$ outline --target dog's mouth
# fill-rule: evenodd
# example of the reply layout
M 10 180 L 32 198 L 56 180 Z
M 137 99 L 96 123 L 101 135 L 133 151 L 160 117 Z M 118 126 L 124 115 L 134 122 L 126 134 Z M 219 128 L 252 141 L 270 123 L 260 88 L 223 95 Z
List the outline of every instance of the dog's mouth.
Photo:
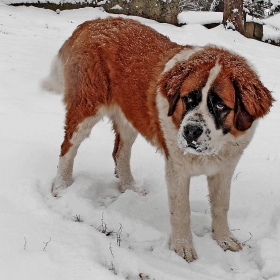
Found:
M 185 148 L 186 149 L 189 151 L 189 150 L 193 151 L 194 149 L 195 153 L 199 153 L 200 154 L 205 152 L 205 150 L 207 150 L 205 146 L 204 148 L 202 144 L 201 146 L 201 141 L 200 139 L 196 141 L 192 141 L 191 143 L 185 143 L 187 144 Z
M 190 153 L 193 154 L 204 154 L 207 150 L 207 145 L 203 145 L 201 140 L 196 140 L 198 141 L 193 141 L 189 143 L 188 144 L 185 140 L 184 143 L 178 141 L 179 146 L 184 152 L 184 154 Z
M 199 142 L 197 141 L 192 141 L 191 143 L 187 143 L 187 146 L 185 146 L 193 149 L 198 150 L 200 149 L 200 147 Z
M 213 151 L 212 150 L 209 146 L 209 144 L 207 140 L 205 139 L 204 135 L 202 135 L 196 139 L 192 139 L 189 141 L 183 137 L 182 138 L 182 134 L 179 134 L 178 140 L 177 144 L 178 143 L 179 148 L 183 151 L 184 155 L 188 154 L 201 155 L 207 155 L 212 154 Z

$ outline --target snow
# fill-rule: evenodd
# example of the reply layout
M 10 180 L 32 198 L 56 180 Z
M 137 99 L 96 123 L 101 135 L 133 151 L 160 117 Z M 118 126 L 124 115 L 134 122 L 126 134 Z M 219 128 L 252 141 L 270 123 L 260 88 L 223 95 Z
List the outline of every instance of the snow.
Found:
M 267 18 L 263 20 L 264 23 L 269 25 L 275 28 L 280 29 L 280 14 L 274 14 L 276 15 Z
M 62 44 L 71 34 L 78 24 L 90 19 L 108 17 L 106 13 L 98 9 L 88 8 L 57 13 L 32 7 L 12 7 L 0 3 L 0 122 L 1 132 L 0 161 L 1 171 L 0 204 L 0 260 L 1 268 L 0 279 L 18 280 L 81 279 L 148 279 L 173 280 L 192 279 L 196 280 L 213 279 L 280 279 L 280 172 L 280 129 L 280 103 L 276 101 L 269 115 L 261 120 L 256 134 L 237 167 L 232 183 L 231 206 L 229 213 L 230 228 L 245 246 L 243 250 L 237 253 L 223 251 L 211 237 L 211 222 L 205 177 L 192 178 L 191 196 L 192 226 L 194 241 L 199 259 L 189 264 L 168 248 L 170 230 L 163 158 L 140 137 L 136 141 L 132 155 L 132 170 L 139 186 L 148 190 L 146 197 L 128 190 L 122 194 L 118 191 L 118 181 L 114 176 L 114 165 L 111 156 L 113 141 L 111 126 L 106 119 L 94 128 L 90 137 L 81 145 L 74 167 L 74 184 L 66 190 L 61 198 L 54 198 L 50 193 L 51 185 L 55 175 L 63 134 L 64 110 L 60 96 L 44 92 L 40 87 L 40 82 L 48 73 L 52 59 Z M 178 27 L 145 19 L 136 18 L 181 44 L 194 44 L 198 45 L 215 44 L 228 48 L 246 57 L 258 71 L 261 79 L 277 99 L 280 92 L 279 72 L 280 68 L 280 48 L 245 38 L 233 30 L 226 31 L 222 26 L 209 30 L 197 24 Z
M 271 8 L 274 9 L 278 6 L 280 5 L 280 0 L 270 0 L 271 4 L 272 4 Z
M 182 11 L 178 16 L 178 24 L 198 24 L 202 25 L 214 23 L 222 23 L 223 13 L 219 12 L 208 12 L 200 11 L 202 12 L 192 11 Z M 261 20 L 256 18 L 249 15 L 246 16 L 246 22 L 256 22 L 260 24 L 265 24 L 263 27 L 263 36 L 262 40 L 265 41 L 269 40 L 278 41 L 280 40 L 280 13 L 270 17 L 266 19 Z M 227 28 L 235 29 L 235 27 L 229 22 Z
M 123 10 L 123 8 L 119 5 L 116 5 L 110 9 L 114 10 Z
M 221 23 L 223 18 L 223 13 L 221 12 L 211 12 L 199 11 L 201 12 L 195 11 L 182 11 L 178 16 L 178 23 L 181 24 L 202 24 Z
M 265 41 L 272 41 L 279 42 L 280 40 L 280 30 L 278 29 L 276 29 L 268 25 L 264 25 L 263 28 L 264 32 L 263 32 L 264 34 L 262 40 Z
M 222 23 L 223 17 L 223 13 L 221 12 L 216 12 L 196 11 L 182 11 L 178 16 L 178 23 L 181 24 L 200 24 L 202 25 L 214 23 Z M 262 24 L 263 21 L 254 17 L 247 15 L 246 17 L 246 21 L 249 22 L 253 22 L 251 21 L 257 22 Z M 268 23 L 268 24 L 272 23 L 276 24 L 277 21 L 279 25 L 279 19 L 272 20 L 273 16 L 271 19 Z M 233 12 L 237 13 L 237 8 Z

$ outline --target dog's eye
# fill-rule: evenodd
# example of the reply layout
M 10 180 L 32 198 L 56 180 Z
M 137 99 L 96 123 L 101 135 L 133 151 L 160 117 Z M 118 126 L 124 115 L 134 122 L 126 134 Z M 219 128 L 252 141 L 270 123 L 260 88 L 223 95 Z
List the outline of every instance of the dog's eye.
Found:
M 189 92 L 188 94 L 182 97 L 183 101 L 187 104 L 193 103 L 194 102 L 198 99 L 199 95 L 199 92 L 196 90 Z
M 196 90 L 194 90 L 185 95 L 181 97 L 184 104 L 186 112 L 192 110 L 198 106 L 199 102 L 201 102 L 202 97 L 200 92 Z
M 188 97 L 184 97 L 186 98 L 184 99 L 186 103 L 192 103 L 193 102 L 193 98 L 189 96 Z
M 193 103 L 194 101 L 194 97 L 193 97 L 189 95 L 185 96 L 183 96 L 182 99 L 184 102 L 184 103 L 188 105 L 189 104 Z
M 222 103 L 220 102 L 216 104 L 216 108 L 221 111 L 225 108 L 225 105 Z

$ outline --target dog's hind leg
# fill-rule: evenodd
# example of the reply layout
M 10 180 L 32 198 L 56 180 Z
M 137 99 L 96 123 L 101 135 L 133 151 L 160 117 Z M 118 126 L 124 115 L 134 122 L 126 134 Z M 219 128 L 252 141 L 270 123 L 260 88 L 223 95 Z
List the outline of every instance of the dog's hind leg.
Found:
M 91 131 L 93 127 L 103 116 L 99 113 L 93 116 L 85 118 L 82 120 L 75 118 L 74 119 L 69 110 L 66 116 L 65 131 L 65 135 L 64 140 L 61 146 L 61 151 L 58 168 L 57 170 L 57 174 L 52 187 L 52 194 L 57 197 L 61 191 L 71 185 L 73 182 L 72 176 L 73 170 L 74 159 L 77 153 L 79 147 L 83 140 L 89 137 Z
M 115 132 L 115 140 L 114 149 L 112 155 L 115 162 L 115 176 L 120 179 L 120 186 L 119 188 L 121 192 L 125 192 L 126 189 L 131 189 L 137 192 L 138 191 L 136 187 L 135 181 L 132 175 L 130 165 L 131 149 L 134 142 L 138 134 L 136 130 L 127 122 L 126 124 L 113 121 L 113 129 Z

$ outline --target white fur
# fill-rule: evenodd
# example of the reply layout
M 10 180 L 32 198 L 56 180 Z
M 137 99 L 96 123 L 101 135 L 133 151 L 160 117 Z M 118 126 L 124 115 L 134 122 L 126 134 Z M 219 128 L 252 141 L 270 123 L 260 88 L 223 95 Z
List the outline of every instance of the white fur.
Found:
M 62 190 L 70 186 L 73 182 L 72 176 L 74 160 L 78 149 L 83 140 L 89 137 L 92 128 L 102 117 L 102 113 L 100 112 L 93 117 L 86 118 L 83 122 L 78 125 L 78 130 L 74 133 L 72 138 L 70 141 L 72 145 L 69 150 L 65 155 L 60 157 L 57 172 L 57 174 L 52 187 L 52 192 L 54 196 L 58 196 Z
M 51 65 L 51 70 L 49 76 L 44 79 L 41 83 L 42 88 L 46 90 L 51 91 L 62 94 L 64 91 L 64 78 L 63 76 L 64 66 L 61 60 L 58 56 L 55 56 Z
M 116 159 L 116 173 L 120 180 L 120 189 L 123 193 L 127 189 L 132 189 L 136 191 L 138 190 L 134 179 L 132 175 L 130 166 L 131 148 L 138 134 L 138 133 L 125 117 L 121 110 L 118 106 L 114 106 L 109 110 L 107 112 L 107 116 L 114 122 L 117 127 L 119 134 L 120 132 L 122 142 L 122 146 L 120 146 Z
M 186 49 L 185 49 L 175 55 L 166 63 L 163 73 L 167 72 L 174 67 L 175 64 L 183 60 L 187 60 L 190 56 L 202 48 L 196 47 L 192 47 L 194 48 Z
M 78 129 L 73 135 L 70 141 L 72 145 L 69 150 L 64 156 L 60 157 L 57 173 L 56 177 L 54 181 L 52 191 L 55 196 L 58 196 L 61 191 L 71 185 L 73 182 L 72 176 L 74 159 L 78 149 L 83 140 L 89 136 L 94 125 L 102 119 L 106 115 L 115 123 L 121 136 L 122 144 L 119 149 L 116 159 L 116 172 L 120 180 L 120 189 L 123 193 L 127 189 L 132 189 L 136 191 L 140 191 L 137 186 L 131 172 L 130 164 L 131 148 L 136 138 L 138 133 L 128 121 L 118 106 L 114 106 L 107 111 L 103 106 L 94 117 L 86 118 L 83 122 L 78 125 Z

